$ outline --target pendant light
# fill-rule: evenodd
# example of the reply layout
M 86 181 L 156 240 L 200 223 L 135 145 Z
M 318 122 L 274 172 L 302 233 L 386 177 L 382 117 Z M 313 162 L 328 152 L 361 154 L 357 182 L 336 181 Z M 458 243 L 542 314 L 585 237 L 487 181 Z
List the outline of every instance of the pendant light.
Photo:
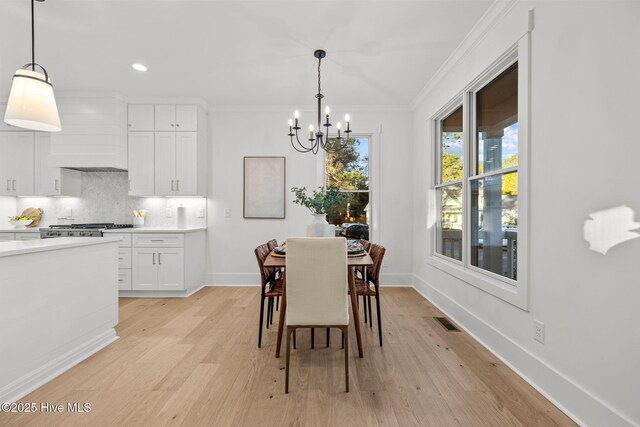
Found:
M 52 84 L 45 68 L 35 62 L 34 0 L 31 0 L 32 62 L 25 65 L 15 72 L 4 120 L 7 124 L 31 130 L 51 132 L 61 131 L 61 126 Z M 36 71 L 37 66 L 42 72 Z M 42 2 L 45 0 L 35 0 Z

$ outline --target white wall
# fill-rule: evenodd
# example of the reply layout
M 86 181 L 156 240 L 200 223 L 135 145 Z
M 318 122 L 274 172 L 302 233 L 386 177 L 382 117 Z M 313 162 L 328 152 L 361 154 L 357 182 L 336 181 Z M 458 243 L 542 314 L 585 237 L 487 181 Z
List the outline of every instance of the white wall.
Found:
M 16 197 L 0 197 L 0 221 L 2 221 L 0 228 L 3 228 L 5 219 L 7 221 L 7 217 L 17 215 L 16 210 Z M 10 225 L 6 223 L 7 227 Z
M 640 424 L 640 332 L 640 238 L 613 248 L 606 256 L 590 251 L 582 236 L 582 227 L 590 212 L 625 204 L 637 211 L 636 220 L 640 220 L 640 174 L 638 170 L 640 143 L 637 132 L 640 65 L 638 42 L 640 38 L 640 2 L 535 2 L 519 2 L 435 85 L 415 111 L 413 160 L 414 190 L 414 285 L 581 423 L 594 426 Z M 526 312 L 432 267 L 427 261 L 426 235 L 427 195 L 426 173 L 432 173 L 427 124 L 430 117 L 518 39 L 529 8 L 535 8 L 535 28 L 532 33 L 530 176 L 530 312 Z M 546 344 L 533 341 L 533 318 L 546 323 Z
M 294 186 L 312 188 L 323 184 L 317 179 L 323 165 L 314 154 L 300 154 L 291 147 L 287 134 L 287 120 L 292 111 L 284 110 L 256 111 L 210 111 L 209 189 L 208 242 L 208 283 L 213 284 L 258 284 L 259 280 L 253 248 L 273 237 L 281 241 L 290 236 L 306 235 L 306 226 L 313 220 L 307 209 L 293 203 L 289 189 Z M 411 172 L 411 114 L 407 111 L 350 111 L 353 129 L 372 136 L 371 144 L 379 146 L 379 161 L 371 158 L 372 187 L 378 186 L 378 193 L 374 188 L 373 198 L 379 193 L 377 227 L 379 233 L 376 240 L 387 248 L 387 265 L 382 272 L 382 284 L 411 284 L 411 233 L 412 229 Z M 243 156 L 286 156 L 286 218 L 282 220 L 243 219 Z M 304 127 L 314 114 L 310 111 L 302 111 Z M 225 207 L 231 210 L 231 218 L 223 218 Z M 344 109 L 331 106 L 336 113 Z M 379 162 L 379 170 L 374 168 Z

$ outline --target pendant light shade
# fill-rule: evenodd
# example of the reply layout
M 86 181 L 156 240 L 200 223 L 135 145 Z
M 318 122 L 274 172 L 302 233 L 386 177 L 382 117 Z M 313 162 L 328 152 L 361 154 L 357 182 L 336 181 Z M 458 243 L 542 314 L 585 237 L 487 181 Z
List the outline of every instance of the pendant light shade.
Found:
M 4 119 L 7 124 L 31 130 L 51 132 L 61 131 L 61 125 L 52 84 L 45 68 L 35 62 L 35 34 L 34 1 L 42 2 L 45 0 L 31 0 L 31 62 L 16 71 L 13 77 L 12 86 Z M 43 73 L 35 70 L 37 66 Z
M 19 127 L 38 131 L 55 132 L 62 130 L 52 85 L 47 75 L 28 69 L 18 69 L 14 75 L 10 94 L 4 120 L 8 124 Z

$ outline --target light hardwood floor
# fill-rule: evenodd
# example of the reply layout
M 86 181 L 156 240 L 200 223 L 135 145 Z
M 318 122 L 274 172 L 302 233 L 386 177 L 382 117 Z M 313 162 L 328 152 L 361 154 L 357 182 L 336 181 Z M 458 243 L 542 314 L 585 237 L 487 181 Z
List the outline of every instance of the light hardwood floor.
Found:
M 298 331 L 298 350 L 292 350 L 290 395 L 284 395 L 284 357 L 275 360 L 276 323 L 263 335 L 263 349 L 257 349 L 259 290 L 254 287 L 211 287 L 202 290 L 188 299 L 121 299 L 118 341 L 24 398 L 22 402 L 52 403 L 89 402 L 93 406 L 91 412 L 82 414 L 0 414 L 0 425 L 87 425 L 98 426 L 141 425 L 228 426 L 232 425 L 369 426 L 430 426 L 575 425 L 567 417 L 524 381 L 464 332 L 448 332 L 432 318 L 442 314 L 412 288 L 382 288 L 384 346 L 379 348 L 376 328 L 363 327 L 364 359 L 358 359 L 353 327 L 350 338 L 350 393 L 344 393 L 343 359 L 338 332 L 333 330 L 331 348 L 324 347 L 324 333 L 316 333 L 316 349 L 310 350 L 309 331 Z

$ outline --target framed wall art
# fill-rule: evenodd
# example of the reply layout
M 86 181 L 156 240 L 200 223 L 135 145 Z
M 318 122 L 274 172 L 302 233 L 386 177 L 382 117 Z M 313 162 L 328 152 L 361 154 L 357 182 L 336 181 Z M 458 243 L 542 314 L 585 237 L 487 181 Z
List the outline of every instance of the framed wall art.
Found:
M 285 219 L 285 193 L 286 161 L 286 157 L 252 156 L 245 156 L 244 162 L 243 218 L 250 218 L 275 219 Z

